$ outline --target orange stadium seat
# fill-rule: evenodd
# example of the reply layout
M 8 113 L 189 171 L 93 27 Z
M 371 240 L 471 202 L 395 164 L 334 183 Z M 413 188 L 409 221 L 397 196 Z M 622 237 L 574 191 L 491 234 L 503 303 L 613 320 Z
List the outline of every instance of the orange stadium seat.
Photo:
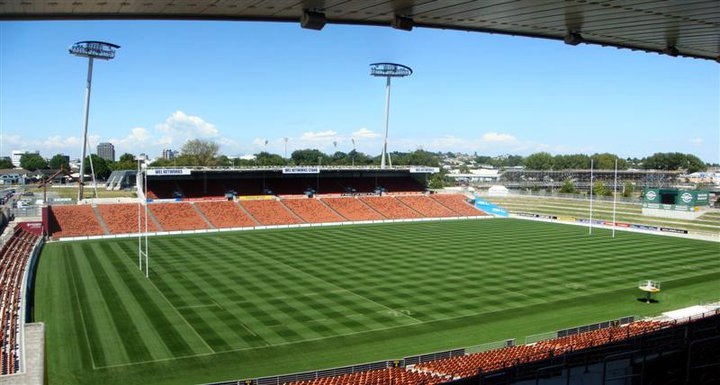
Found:
M 410 208 L 392 196 L 381 196 L 379 197 L 365 197 L 359 198 L 364 202 L 387 218 L 390 219 L 399 219 L 420 218 L 424 216 Z
M 240 204 L 257 220 L 263 225 L 281 225 L 302 223 L 302 221 L 295 216 L 284 206 L 277 200 L 271 199 L 273 200 L 253 200 L 241 201 Z
M 327 206 L 317 199 L 300 198 L 302 199 L 286 199 L 281 202 L 300 217 L 307 222 L 312 223 L 324 223 L 346 221 L 343 218 Z
M 374 210 L 357 198 L 351 197 L 344 198 L 320 198 L 324 202 L 334 210 L 345 218 L 351 221 L 380 220 L 386 219 L 381 214 Z
M 151 204 L 148 206 L 154 217 L 156 218 L 163 230 L 168 231 L 190 230 L 205 229 L 208 227 L 205 221 L 200 217 L 190 203 L 159 203 L 157 204 Z
M 396 198 L 418 212 L 427 217 L 453 217 L 458 215 L 454 211 L 427 196 L 419 195 L 409 195 L 405 196 L 397 196 Z
M 51 209 L 55 219 L 56 230 L 52 232 L 53 237 L 58 238 L 67 237 L 82 236 L 101 235 L 105 234 L 96 215 L 91 206 L 87 205 L 75 205 L 71 206 L 52 206 Z
M 138 232 L 138 204 L 108 204 L 106 205 L 98 205 L 97 208 L 105 223 L 112 234 L 126 234 Z M 149 217 L 147 223 L 148 231 L 153 232 L 157 231 L 157 227 L 154 221 L 153 222 Z M 140 216 L 142 220 L 141 229 L 145 229 L 144 214 L 144 208 L 142 208 L 142 212 Z
M 415 384 L 433 385 L 448 381 L 448 377 L 438 376 L 421 372 L 410 371 L 403 368 L 389 368 L 385 369 L 367 371 L 332 377 L 326 377 L 313 380 L 289 382 L 285 385 L 392 385 Z
M 22 321 L 20 311 L 22 300 L 21 296 L 24 292 L 22 285 L 23 278 L 33 249 L 41 237 L 26 231 L 18 226 L 0 250 L 0 305 L 2 309 L 0 319 L 1 354 L 0 359 L 0 376 L 19 372 L 21 355 L 20 348 L 21 341 L 18 340 Z
M 481 216 L 488 215 L 477 209 L 470 204 L 466 202 L 465 196 L 458 194 L 436 194 L 431 197 L 444 206 L 450 209 L 455 212 L 460 216 Z
M 195 205 L 216 228 L 250 227 L 256 226 L 258 224 L 244 212 L 235 202 L 229 201 L 218 201 L 214 202 L 196 202 Z

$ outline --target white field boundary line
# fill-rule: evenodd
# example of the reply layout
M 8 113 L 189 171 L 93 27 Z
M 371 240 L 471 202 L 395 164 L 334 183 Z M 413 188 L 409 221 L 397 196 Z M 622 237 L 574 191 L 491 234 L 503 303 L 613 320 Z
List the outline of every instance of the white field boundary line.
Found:
M 616 226 L 615 229 L 621 231 L 632 232 L 653 235 L 675 237 L 679 238 L 692 239 L 717 242 L 720 243 L 720 236 L 715 236 L 695 234 L 687 233 L 689 234 L 680 234 L 669 232 L 654 231 L 631 228 L 627 228 Z M 511 213 L 510 218 L 517 219 L 551 223 L 589 227 L 589 224 L 583 223 L 540 218 L 527 217 Z M 593 224 L 593 228 L 601 228 L 610 230 L 614 227 L 610 225 Z M 660 228 L 665 226 L 656 226 Z

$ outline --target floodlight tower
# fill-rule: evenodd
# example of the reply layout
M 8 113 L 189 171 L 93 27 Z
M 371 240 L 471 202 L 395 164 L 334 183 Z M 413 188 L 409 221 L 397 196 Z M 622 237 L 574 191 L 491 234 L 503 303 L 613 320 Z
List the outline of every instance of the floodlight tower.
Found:
M 84 107 L 84 128 L 82 154 L 80 163 L 79 180 L 78 202 L 82 201 L 83 195 L 84 169 L 84 164 L 88 143 L 88 127 L 89 109 L 91 89 L 93 63 L 94 59 L 109 60 L 115 58 L 115 52 L 120 46 L 109 43 L 97 41 L 82 41 L 76 43 L 69 48 L 69 53 L 76 56 L 89 58 Z
M 381 168 L 385 169 L 385 160 L 387 155 L 390 166 L 392 166 L 392 162 L 387 154 L 387 144 L 389 121 L 390 94 L 391 86 L 391 78 L 396 77 L 403 77 L 411 75 L 413 72 L 411 68 L 404 65 L 393 63 L 370 63 L 371 76 L 386 78 L 386 100 L 385 123 L 385 135 L 381 158 Z

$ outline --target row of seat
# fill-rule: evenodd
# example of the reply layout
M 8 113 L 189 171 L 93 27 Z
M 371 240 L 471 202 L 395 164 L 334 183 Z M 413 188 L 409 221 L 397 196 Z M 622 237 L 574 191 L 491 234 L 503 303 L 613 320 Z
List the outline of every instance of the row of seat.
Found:
M 394 219 L 451 217 L 464 216 L 479 216 L 485 214 L 466 203 L 463 195 L 404 195 L 396 196 L 335 197 L 241 200 L 237 202 L 225 201 L 169 202 L 148 204 L 149 217 L 147 223 L 148 231 L 173 231 L 260 226 L 267 225 L 286 225 L 304 223 L 321 223 Z M 90 205 L 52 206 L 51 233 L 54 238 L 110 234 L 132 234 L 138 231 L 138 208 L 136 204 L 105 204 L 97 206 L 97 213 Z M 141 208 L 141 228 L 145 229 L 144 214 Z
M 649 321 L 639 321 L 623 326 L 610 327 L 542 341 L 527 345 L 521 345 L 509 347 L 420 364 L 415 366 L 416 369 L 438 374 L 450 375 L 455 378 L 461 378 L 471 376 L 480 372 L 489 373 L 500 369 L 517 365 L 523 363 L 536 361 L 573 351 L 623 340 L 660 329 L 669 325 L 663 322 Z
M 418 371 L 412 371 L 401 368 L 387 368 L 383 369 L 353 373 L 334 377 L 327 377 L 311 380 L 292 382 L 293 385 L 390 385 L 413 384 L 433 385 L 446 382 L 450 379 L 446 376 L 439 376 Z
M 0 250 L 0 336 L 1 340 L 0 353 L 0 374 L 4 375 L 16 373 L 20 370 L 20 336 L 22 320 L 20 316 L 21 298 L 23 291 L 22 282 L 29 258 L 35 245 L 41 237 L 25 230 L 18 225 L 11 236 Z
M 50 221 L 53 236 L 56 238 L 82 236 L 103 235 L 105 232 L 100 224 L 97 216 L 90 205 L 79 205 L 75 206 L 52 206 L 52 217 Z
M 382 385 L 412 385 L 435 384 L 472 376 L 482 372 L 488 374 L 498 370 L 545 359 L 572 351 L 623 340 L 670 326 L 670 323 L 653 321 L 638 321 L 624 326 L 619 326 L 596 330 L 530 344 L 506 347 L 478 353 L 437 360 L 401 368 L 391 368 L 302 381 L 288 382 L 284 385 L 363 385 L 367 384 Z

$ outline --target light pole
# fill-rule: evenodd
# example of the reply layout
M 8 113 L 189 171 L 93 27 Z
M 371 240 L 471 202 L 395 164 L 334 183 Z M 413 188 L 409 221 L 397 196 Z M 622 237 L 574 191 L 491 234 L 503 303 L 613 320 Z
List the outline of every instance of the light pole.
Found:
M 288 137 L 284 137 L 284 142 L 285 146 L 284 153 L 284 157 L 287 161 L 287 144 L 289 139 Z
M 403 77 L 411 75 L 413 72 L 411 68 L 404 65 L 393 63 L 370 63 L 371 72 L 371 76 L 380 77 L 386 77 L 386 100 L 385 123 L 385 135 L 381 158 L 381 168 L 385 169 L 385 159 L 388 155 L 388 161 L 391 167 L 392 163 L 387 152 L 387 145 L 389 121 L 390 94 L 391 86 L 391 77 Z
M 115 57 L 115 52 L 120 46 L 109 43 L 97 41 L 82 41 L 76 43 L 69 48 L 69 53 L 76 56 L 88 58 L 88 71 L 86 85 L 84 117 L 84 128 L 82 152 L 82 156 L 80 162 L 79 179 L 78 202 L 83 199 L 84 177 L 84 164 L 88 143 L 88 129 L 89 109 L 92 79 L 92 72 L 94 59 L 110 60 Z
M 353 146 L 352 167 L 353 165 L 354 167 L 355 163 L 356 147 L 356 143 L 355 138 L 351 138 L 351 139 Z

